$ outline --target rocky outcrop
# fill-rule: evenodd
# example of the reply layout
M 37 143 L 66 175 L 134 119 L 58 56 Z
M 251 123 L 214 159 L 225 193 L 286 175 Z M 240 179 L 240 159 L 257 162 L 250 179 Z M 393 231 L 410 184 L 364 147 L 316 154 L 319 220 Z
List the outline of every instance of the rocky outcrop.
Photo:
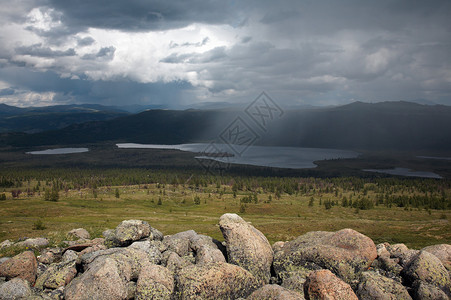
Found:
M 273 251 L 271 246 L 266 238 L 261 232 L 251 225 L 235 214 L 224 214 L 218 222 L 226 243 L 227 254 L 229 263 L 230 263 L 240 266 L 249 271 L 258 279 L 261 284 L 265 284 L 269 282 L 270 276 L 270 270 L 273 259 Z
M 347 283 L 351 283 L 357 279 L 360 272 L 366 270 L 377 256 L 376 246 L 371 239 L 351 229 L 344 229 L 336 232 L 310 232 L 297 238 L 293 241 L 284 243 L 274 254 L 274 262 L 273 264 L 276 274 L 282 281 L 291 276 L 291 272 L 301 269 L 329 269 Z
M 271 247 L 263 234 L 236 214 L 225 214 L 220 219 L 220 227 L 225 239 L 224 244 L 210 237 L 199 234 L 192 230 L 165 236 L 145 221 L 135 220 L 124 221 L 113 230 L 105 231 L 106 238 L 86 239 L 87 236 L 74 235 L 66 248 L 55 247 L 42 249 L 36 260 L 33 252 L 27 251 L 10 258 L 0 258 L 0 299 L 172 299 L 358 299 L 418 299 L 450 299 L 449 250 L 451 246 L 446 244 L 430 246 L 420 250 L 411 250 L 403 244 L 382 243 L 375 246 L 371 239 L 351 229 L 346 229 L 335 232 L 311 232 L 300 236 L 293 241 L 277 242 Z M 4 242 L 5 248 L 18 243 Z

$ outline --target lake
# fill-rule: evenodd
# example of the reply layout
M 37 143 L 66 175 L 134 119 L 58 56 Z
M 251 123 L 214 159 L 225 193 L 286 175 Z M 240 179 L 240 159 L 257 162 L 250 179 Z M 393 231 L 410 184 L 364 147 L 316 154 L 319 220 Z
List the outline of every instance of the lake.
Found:
M 385 174 L 403 176 L 416 177 L 429 178 L 442 179 L 442 177 L 434 172 L 417 171 L 406 168 L 402 168 L 398 167 L 397 168 L 391 169 L 363 169 L 363 171 L 381 173 Z
M 56 148 L 54 149 L 50 149 L 38 151 L 25 152 L 28 154 L 37 155 L 49 155 L 66 154 L 70 154 L 87 152 L 90 150 L 87 148 Z
M 229 145 L 223 144 L 210 144 L 200 143 L 172 145 L 146 144 L 123 143 L 115 145 L 120 148 L 151 149 L 171 149 L 206 154 L 196 157 L 202 159 L 208 159 L 226 163 L 260 166 L 297 169 L 312 168 L 318 167 L 313 161 L 336 159 L 356 158 L 359 154 L 353 151 L 334 149 L 310 148 L 288 147 L 262 146 L 251 146 L 247 148 L 244 146 L 232 145 L 232 150 Z M 208 155 L 215 155 L 214 157 Z M 240 153 L 240 155 L 235 154 Z

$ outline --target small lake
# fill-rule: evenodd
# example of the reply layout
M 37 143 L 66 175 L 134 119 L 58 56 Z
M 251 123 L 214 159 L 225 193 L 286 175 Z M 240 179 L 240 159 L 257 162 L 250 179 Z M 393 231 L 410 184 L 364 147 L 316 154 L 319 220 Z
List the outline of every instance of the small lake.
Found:
M 26 154 L 39 155 L 49 155 L 66 154 L 70 154 L 87 152 L 90 150 L 87 148 L 56 148 L 54 149 L 49 149 L 45 150 L 37 151 L 26 152 Z
M 417 171 L 406 168 L 402 168 L 398 167 L 397 168 L 389 169 L 363 169 L 363 171 L 381 173 L 385 174 L 402 176 L 415 177 L 429 178 L 442 179 L 442 177 L 434 172 Z
M 259 166 L 296 169 L 313 168 L 317 167 L 314 161 L 337 159 L 355 158 L 360 154 L 353 151 L 333 149 L 311 148 L 288 147 L 252 146 L 246 148 L 245 146 L 233 145 L 235 152 L 227 144 L 210 144 L 200 143 L 172 145 L 146 144 L 123 143 L 116 145 L 120 148 L 149 149 L 172 149 L 197 153 L 206 153 L 196 158 L 204 159 L 208 159 L 226 163 L 250 165 Z M 240 153 L 241 155 L 234 155 L 234 153 Z

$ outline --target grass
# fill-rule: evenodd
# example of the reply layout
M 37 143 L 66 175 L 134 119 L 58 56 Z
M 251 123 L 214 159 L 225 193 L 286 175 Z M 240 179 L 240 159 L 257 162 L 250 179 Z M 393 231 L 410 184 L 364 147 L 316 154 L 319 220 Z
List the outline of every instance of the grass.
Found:
M 219 217 L 225 213 L 237 213 L 265 234 L 270 242 L 290 240 L 309 231 L 334 231 L 346 228 L 352 228 L 372 238 L 376 242 L 403 243 L 412 248 L 421 248 L 428 245 L 443 243 L 451 244 L 451 210 L 430 210 L 379 206 L 369 210 L 357 210 L 353 208 L 335 206 L 326 210 L 324 205 L 319 206 L 319 199 L 315 199 L 313 206 L 309 206 L 312 195 L 295 195 L 283 194 L 278 199 L 273 193 L 271 203 L 266 203 L 270 194 L 258 193 L 258 203 L 245 203 L 245 213 L 239 213 L 242 206 L 239 200 L 250 193 L 239 190 L 235 199 L 230 185 L 222 185 L 219 190 L 223 190 L 223 195 L 218 194 L 216 185 L 210 185 L 198 189 L 180 185 L 166 185 L 164 189 L 154 184 L 147 184 L 146 188 L 139 186 L 97 187 L 95 198 L 92 189 L 71 190 L 60 192 L 59 202 L 44 201 L 44 194 L 29 196 L 23 194 L 18 198 L 12 199 L 10 193 L 5 201 L 0 201 L 0 242 L 6 239 L 15 240 L 25 237 L 48 237 L 55 246 L 65 239 L 65 233 L 74 228 L 83 227 L 89 231 L 93 237 L 100 237 L 103 230 L 116 227 L 122 220 L 131 219 L 145 220 L 165 234 L 171 234 L 191 229 L 223 241 L 218 225 Z M 322 194 L 322 201 L 335 199 L 334 193 Z M 0 250 L 0 256 L 8 254 L 4 250 Z M 120 198 L 116 197 L 116 187 L 120 193 Z M 157 204 L 161 197 L 161 205 Z

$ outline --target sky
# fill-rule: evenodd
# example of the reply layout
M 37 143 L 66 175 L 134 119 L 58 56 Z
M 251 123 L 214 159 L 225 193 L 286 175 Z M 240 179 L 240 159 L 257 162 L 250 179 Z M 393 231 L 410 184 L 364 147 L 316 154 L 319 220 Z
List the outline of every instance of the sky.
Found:
M 158 105 L 170 108 L 183 108 L 210 103 L 249 103 L 264 91 L 282 106 L 315 105 L 339 105 L 359 101 L 365 102 L 426 100 L 435 103 L 451 105 L 451 1 L 447 0 L 285 0 L 279 1 L 257 0 L 170 0 L 76 0 L 0 0 L 0 103 L 18 106 L 41 106 L 61 104 L 90 103 L 109 105 Z

